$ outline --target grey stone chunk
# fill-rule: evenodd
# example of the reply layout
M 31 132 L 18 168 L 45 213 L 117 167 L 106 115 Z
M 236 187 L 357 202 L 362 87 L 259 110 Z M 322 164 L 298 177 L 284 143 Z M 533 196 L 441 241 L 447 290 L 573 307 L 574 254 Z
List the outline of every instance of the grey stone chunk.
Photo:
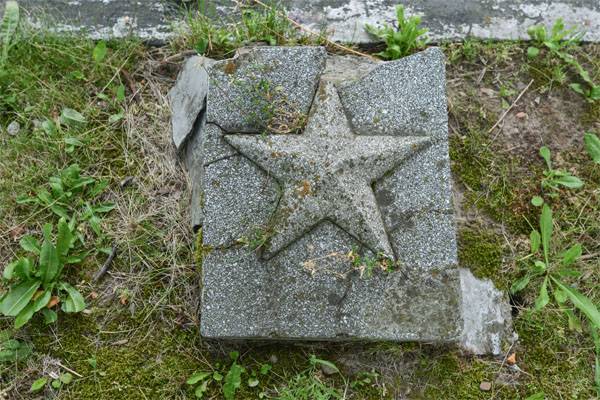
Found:
M 21 129 L 21 128 L 20 124 L 16 121 L 12 121 L 7 127 L 6 130 L 9 135 L 14 136 L 18 135 Z
M 218 125 L 227 132 L 264 132 L 271 112 L 264 110 L 273 104 L 280 103 L 286 107 L 304 115 L 308 113 L 321 73 L 325 65 L 326 53 L 323 47 L 304 47 L 252 47 L 238 50 L 235 58 L 218 62 L 209 68 L 210 80 L 210 88 L 208 96 L 208 114 L 207 121 Z
M 205 123 L 205 115 L 204 113 L 194 126 L 192 132 L 189 136 L 185 145 L 185 162 L 190 180 L 192 189 L 191 208 L 192 227 L 196 230 L 203 224 L 204 216 L 204 184 L 203 184 L 206 165 L 231 156 L 237 154 L 235 150 L 223 140 L 223 131 L 217 126 Z
M 169 91 L 169 96 L 172 112 L 172 132 L 173 142 L 178 150 L 193 130 L 194 125 L 204 108 L 207 94 L 209 89 L 208 81 L 208 76 L 206 69 L 213 61 L 204 57 L 195 56 L 190 58 L 186 61 L 174 87 Z
M 273 281 L 270 271 L 262 266 L 254 253 L 245 249 L 232 248 L 223 250 L 215 249 L 205 254 L 202 269 L 201 326 L 201 336 L 209 338 L 246 338 L 259 337 L 270 330 L 270 309 L 272 301 L 269 294 L 266 290 Z
M 385 175 L 405 160 L 430 145 L 427 137 L 364 136 L 353 134 L 333 83 L 322 81 L 318 91 L 304 133 L 300 135 L 226 135 L 226 140 L 241 153 L 256 163 L 281 183 L 283 192 L 273 219 L 273 234 L 266 250 L 271 256 L 300 237 L 318 223 L 326 219 L 332 220 L 346 231 L 375 252 L 380 252 L 392 256 L 392 251 L 380 211 L 375 198 L 371 184 Z
M 215 99 L 221 120 L 207 126 L 202 135 L 205 205 L 204 244 L 215 249 L 204 258 L 201 330 L 205 337 L 322 340 L 375 340 L 458 341 L 462 338 L 461 297 L 451 196 L 446 123 L 437 113 L 446 113 L 443 60 L 435 49 L 406 61 L 380 64 L 346 57 L 330 57 L 313 100 L 314 91 L 305 92 L 312 105 L 302 134 L 249 134 L 253 128 L 218 102 L 228 103 L 224 95 Z M 385 273 L 377 266 L 371 278 L 361 274 L 368 263 L 377 265 L 376 254 L 382 252 L 401 262 L 400 271 Z M 259 252 L 236 241 L 258 229 L 269 237 Z M 251 66 L 249 51 L 243 63 L 226 61 L 213 72 L 219 78 Z M 366 121 L 365 114 L 376 108 L 390 111 L 388 120 Z M 411 112 L 430 111 L 433 121 L 415 121 Z M 425 63 L 426 72 L 437 76 L 420 77 L 416 71 Z M 211 120 L 212 72 L 207 114 Z M 362 256 L 355 265 L 349 251 Z M 401 85 L 387 81 L 414 79 Z M 395 107 L 405 107 L 394 117 Z M 222 124 L 237 129 L 229 132 Z M 425 102 L 420 96 L 432 97 Z
M 497 355 L 502 353 L 502 344 L 508 341 L 512 335 L 512 326 L 511 309 L 505 295 L 494 287 L 493 283 L 488 279 L 483 280 L 477 279 L 468 269 L 460 269 L 460 277 L 462 296 L 463 331 L 461 339 L 461 346 L 466 350 L 476 354 L 492 354 Z
M 379 65 L 369 74 L 360 80 L 340 87 L 340 96 L 353 126 L 357 133 L 367 135 L 424 136 L 430 136 L 436 139 L 443 139 L 447 137 L 447 108 L 445 86 L 445 65 L 443 53 L 439 48 L 429 48 L 424 51 L 401 59 Z
M 204 224 L 203 233 L 204 243 L 212 247 L 221 247 L 234 245 L 239 239 L 250 237 L 258 231 L 264 230 L 268 223 L 278 198 L 278 187 L 276 182 L 265 173 L 244 157 L 234 156 L 210 164 L 205 168 L 204 185 L 204 211 L 206 223 Z
M 459 283 L 457 271 L 442 271 L 434 277 L 414 269 L 387 274 L 377 270 L 370 278 L 360 276 L 346 255 L 353 248 L 358 248 L 359 244 L 348 234 L 330 222 L 323 222 L 284 251 L 267 261 L 245 248 L 232 248 L 213 251 L 206 255 L 203 270 L 203 287 L 201 329 L 202 336 L 214 338 L 239 338 L 329 340 L 382 340 L 455 341 L 460 337 L 462 322 L 458 308 L 460 301 Z
M 192 228 L 195 230 L 202 226 L 204 217 L 203 212 L 203 194 L 204 186 L 203 182 L 204 176 L 203 153 L 202 146 L 202 137 L 205 133 L 205 126 L 204 118 L 201 117 L 200 121 L 195 125 L 192 132 L 187 139 L 187 143 L 183 146 L 184 150 L 184 159 L 188 174 L 191 186 L 191 216 Z

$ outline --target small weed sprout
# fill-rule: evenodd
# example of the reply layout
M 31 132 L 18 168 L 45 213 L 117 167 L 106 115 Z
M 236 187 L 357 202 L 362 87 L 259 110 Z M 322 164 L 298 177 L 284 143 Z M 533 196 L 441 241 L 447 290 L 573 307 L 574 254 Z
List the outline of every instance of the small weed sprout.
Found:
M 341 391 L 328 385 L 323 379 L 323 375 L 321 369 L 326 369 L 332 373 L 338 375 L 346 383 L 346 379 L 335 364 L 329 361 L 317 358 L 314 354 L 309 359 L 309 368 L 293 377 L 287 385 L 279 391 L 276 399 L 281 400 L 315 399 L 326 400 L 343 399 Z
M 352 249 L 347 255 L 347 258 L 351 261 L 354 268 L 359 271 L 361 277 L 370 278 L 375 270 L 378 269 L 384 272 L 392 272 L 396 270 L 401 266 L 400 262 L 382 253 L 378 253 L 375 257 L 367 256 L 361 256 L 356 249 Z
M 380 39 L 386 43 L 386 49 L 376 55 L 388 60 L 394 60 L 409 55 L 425 46 L 428 40 L 423 37 L 428 30 L 424 28 L 420 28 L 421 18 L 418 16 L 405 17 L 405 11 L 403 5 L 398 5 L 396 8 L 397 26 L 387 25 L 379 28 L 366 23 L 365 28 L 368 33 Z
M 583 182 L 577 177 L 572 175 L 566 171 L 554 169 L 552 166 L 551 157 L 551 152 L 547 147 L 543 146 L 540 150 L 540 154 L 545 161 L 547 168 L 544 172 L 544 177 L 541 183 L 543 189 L 550 189 L 549 197 L 554 197 L 558 196 L 556 192 L 560 186 L 572 189 L 577 189 L 583 187 Z
M 220 364 L 217 363 L 215 369 L 210 371 L 200 371 L 196 372 L 189 377 L 186 382 L 188 385 L 194 387 L 194 393 L 196 398 L 202 398 L 207 394 L 211 387 L 220 387 L 224 398 L 227 400 L 233 400 L 237 391 L 242 385 L 242 375 L 249 375 L 246 382 L 248 388 L 256 388 L 260 383 L 260 379 L 269 374 L 272 368 L 271 364 L 261 364 L 259 371 L 252 370 L 248 370 L 238 363 L 239 354 L 236 350 L 230 353 L 231 364 L 227 370 L 226 366 L 220 369 Z M 262 393 L 258 396 L 263 399 Z
M 581 41 L 584 33 L 576 31 L 576 27 L 567 30 L 562 19 L 558 19 L 553 26 L 549 33 L 543 25 L 537 25 L 529 28 L 528 33 L 532 40 L 534 45 L 529 47 L 527 53 L 529 58 L 534 59 L 538 58 L 541 52 L 541 48 L 546 48 L 549 52 L 548 56 L 554 56 L 561 60 L 565 64 L 573 68 L 583 83 L 574 83 L 570 84 L 571 89 L 585 97 L 588 101 L 592 102 L 600 100 L 600 86 L 595 84 L 590 75 L 573 55 L 568 52 Z M 560 83 L 566 82 L 566 75 L 562 65 L 555 65 L 552 70 L 553 79 Z
M 248 236 L 244 236 L 238 239 L 237 242 L 242 245 L 251 249 L 257 251 L 263 248 L 267 243 L 273 235 L 273 231 L 270 229 L 259 228 L 255 228 Z

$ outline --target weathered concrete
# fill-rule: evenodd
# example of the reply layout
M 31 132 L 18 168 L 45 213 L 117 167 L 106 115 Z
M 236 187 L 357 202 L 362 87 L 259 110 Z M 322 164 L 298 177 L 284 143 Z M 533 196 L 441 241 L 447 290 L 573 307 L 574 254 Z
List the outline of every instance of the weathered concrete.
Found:
M 459 342 L 462 330 L 460 279 L 456 265 L 456 241 L 450 197 L 444 58 L 436 47 L 396 62 L 380 63 L 349 57 L 328 57 L 320 47 L 257 47 L 242 50 L 236 58 L 208 66 L 209 83 L 205 128 L 193 132 L 187 146 L 201 152 L 203 213 L 203 246 L 213 249 L 204 257 L 201 331 L 205 337 L 322 340 L 403 340 Z M 309 115 L 302 133 L 273 133 L 268 129 L 273 114 L 290 112 Z M 372 277 L 363 276 L 366 265 L 376 260 L 382 253 L 401 264 L 400 271 L 385 273 L 376 266 Z M 282 109 L 265 110 L 264 97 Z M 190 81 L 184 69 L 177 88 Z M 176 89 L 171 96 L 190 97 Z M 396 107 L 403 107 L 407 110 L 390 115 Z M 350 251 L 364 260 L 353 262 Z M 175 141 L 184 143 L 178 133 L 174 132 Z M 251 247 L 262 244 L 259 253 Z M 255 115 L 267 112 L 264 119 Z
M 202 226 L 204 247 L 201 331 L 205 337 L 227 339 L 377 340 L 454 342 L 475 353 L 497 353 L 510 325 L 509 308 L 490 282 L 476 280 L 468 271 L 458 270 L 449 163 L 444 58 L 436 47 L 397 61 L 384 63 L 350 56 L 327 56 L 321 47 L 254 47 L 240 50 L 234 58 L 214 63 L 198 57 L 189 59 L 169 97 L 174 105 L 173 134 L 175 144 L 185 157 L 193 187 L 193 224 Z M 302 130 L 276 131 L 289 126 L 277 116 L 291 113 L 307 123 Z M 376 260 L 383 254 L 398 262 L 400 271 L 383 272 Z M 206 76 L 189 77 L 199 63 L 205 66 Z M 375 264 L 372 276 L 364 275 L 368 263 Z M 271 122 L 275 117 L 280 123 L 273 127 Z
M 278 0 L 288 11 L 292 18 L 315 30 L 326 27 L 333 39 L 342 41 L 365 42 L 374 40 L 362 30 L 365 23 L 377 24 L 383 21 L 393 22 L 395 18 L 394 6 L 400 3 L 406 5 L 408 15 L 417 14 L 423 16 L 423 25 L 430 29 L 432 39 L 458 39 L 469 35 L 482 38 L 509 39 L 524 39 L 528 37 L 526 31 L 529 26 L 540 23 L 550 25 L 557 19 L 562 17 L 568 26 L 576 24 L 587 32 L 583 39 L 590 41 L 600 41 L 600 3 L 596 0 L 465 0 L 457 1 L 435 0 L 408 1 L 389 0 Z M 42 2 L 38 0 L 19 0 L 20 4 L 31 11 L 32 19 L 44 19 L 44 14 L 57 21 L 55 27 L 61 30 L 86 30 L 92 37 L 121 36 L 133 32 L 144 38 L 159 41 L 166 39 L 172 32 L 172 24 L 182 22 L 182 5 L 187 4 L 192 8 L 197 1 L 165 0 L 48 0 Z M 234 2 L 230 0 L 205 1 L 208 6 L 206 12 L 217 20 L 228 20 L 234 11 Z

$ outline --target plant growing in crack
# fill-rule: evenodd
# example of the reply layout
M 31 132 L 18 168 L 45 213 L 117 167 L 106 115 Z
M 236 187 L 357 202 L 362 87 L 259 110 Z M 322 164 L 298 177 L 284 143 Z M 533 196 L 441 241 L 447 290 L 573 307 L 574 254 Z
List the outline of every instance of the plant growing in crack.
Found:
M 298 107 L 292 102 L 284 91 L 284 87 L 279 85 L 275 86 L 267 79 L 257 77 L 251 81 L 235 80 L 236 84 L 240 87 L 242 92 L 248 95 L 252 104 L 253 108 L 245 117 L 247 122 L 262 129 L 264 134 L 291 134 L 298 133 L 304 128 L 307 119 L 306 115 L 298 111 Z
M 426 46 L 427 40 L 423 38 L 428 29 L 420 28 L 421 18 L 418 16 L 405 17 L 405 11 L 401 4 L 396 7 L 397 26 L 385 25 L 381 28 L 368 24 L 364 25 L 367 32 L 385 42 L 386 46 L 385 50 L 376 54 L 384 59 L 391 60 L 397 59 L 409 55 Z
M 402 266 L 401 262 L 390 257 L 382 253 L 378 253 L 374 256 L 368 255 L 361 255 L 357 248 L 353 248 L 348 252 L 333 252 L 321 257 L 309 259 L 302 263 L 303 268 L 313 275 L 318 272 L 324 272 L 331 273 L 345 279 L 351 273 L 358 272 L 361 278 L 368 278 L 372 277 L 376 270 L 386 273 L 396 271 Z M 320 268 L 318 262 L 332 258 L 351 263 L 351 268 L 344 273 L 329 270 L 325 268 Z
M 237 243 L 256 251 L 263 249 L 274 233 L 273 228 L 267 227 L 261 228 L 257 227 L 252 230 L 249 235 L 243 236 L 241 238 L 237 239 Z
M 269 72 L 269 67 L 259 63 L 249 64 L 244 73 L 244 77 L 232 77 L 230 83 L 245 100 L 241 103 L 229 96 L 229 92 L 217 79 L 211 78 L 211 83 L 239 112 L 247 124 L 259 130 L 264 134 L 291 134 L 300 133 L 305 127 L 307 120 L 306 114 L 300 111 L 296 103 L 290 99 L 283 86 L 274 84 L 263 76 Z M 234 75 L 237 70 L 236 61 L 229 61 L 222 67 L 226 75 Z
M 360 272 L 360 276 L 363 277 L 370 278 L 375 270 L 380 270 L 384 272 L 392 272 L 400 268 L 401 264 L 400 260 L 395 260 L 391 257 L 380 252 L 375 255 L 377 256 L 361 255 L 359 254 L 356 248 L 354 248 L 347 254 L 347 258 L 351 261 L 354 268 Z

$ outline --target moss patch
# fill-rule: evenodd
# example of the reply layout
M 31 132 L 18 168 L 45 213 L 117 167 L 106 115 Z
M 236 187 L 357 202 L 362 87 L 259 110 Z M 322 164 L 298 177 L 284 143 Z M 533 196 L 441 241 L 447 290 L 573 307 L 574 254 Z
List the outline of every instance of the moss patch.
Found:
M 458 240 L 459 250 L 459 262 L 461 266 L 470 269 L 477 278 L 487 278 L 492 280 L 498 288 L 507 289 L 506 283 L 501 281 L 501 272 L 503 260 L 503 247 L 502 238 L 495 232 L 481 228 L 479 229 L 465 227 L 459 230 Z

